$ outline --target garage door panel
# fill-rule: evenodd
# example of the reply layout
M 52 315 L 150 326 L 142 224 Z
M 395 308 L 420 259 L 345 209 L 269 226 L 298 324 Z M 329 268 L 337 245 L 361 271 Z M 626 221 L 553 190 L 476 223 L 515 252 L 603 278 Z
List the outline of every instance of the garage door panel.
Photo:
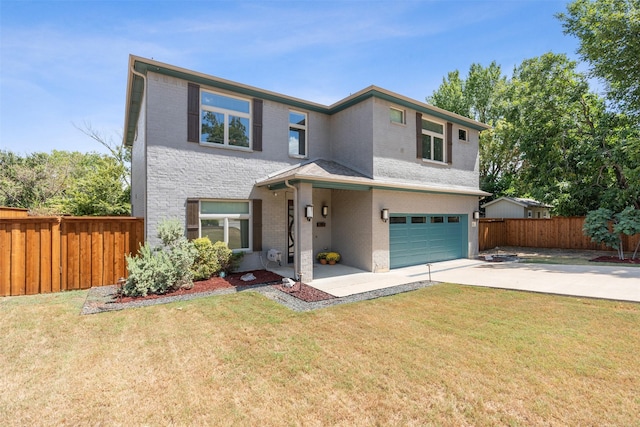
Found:
M 392 216 L 390 227 L 390 260 L 391 268 L 394 268 L 466 257 L 467 237 L 467 215 L 439 214 L 433 215 L 405 214 L 403 215 Z

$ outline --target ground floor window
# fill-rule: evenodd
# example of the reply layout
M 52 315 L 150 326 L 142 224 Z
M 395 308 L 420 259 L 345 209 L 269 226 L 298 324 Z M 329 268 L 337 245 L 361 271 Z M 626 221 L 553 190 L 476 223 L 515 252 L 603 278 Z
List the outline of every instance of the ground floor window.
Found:
M 251 215 L 251 201 L 206 201 L 202 200 L 200 203 L 200 237 L 208 237 L 212 242 L 223 241 L 233 250 L 249 250 L 251 247 L 251 231 L 250 227 Z

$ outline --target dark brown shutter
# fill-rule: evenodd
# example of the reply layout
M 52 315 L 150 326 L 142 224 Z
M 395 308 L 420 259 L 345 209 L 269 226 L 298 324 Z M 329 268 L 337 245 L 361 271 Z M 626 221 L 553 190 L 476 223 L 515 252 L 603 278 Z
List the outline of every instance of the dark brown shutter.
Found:
M 423 158 L 422 141 L 422 114 L 418 112 L 416 114 L 416 150 L 418 160 Z
M 187 239 L 191 240 L 199 238 L 199 199 L 187 199 L 186 205 L 187 221 Z
M 253 151 L 262 151 L 262 138 L 263 116 L 263 100 L 253 98 L 253 118 L 252 116 L 253 123 Z
M 253 226 L 253 251 L 262 251 L 262 199 L 253 199 L 252 202 L 253 208 L 252 212 Z
M 446 131 L 447 133 L 446 137 L 447 145 L 447 152 L 446 150 L 447 162 L 448 164 L 452 164 L 453 139 L 453 127 L 452 123 L 448 122 L 447 123 Z
M 200 86 L 189 82 L 188 84 L 188 141 L 198 143 L 200 136 L 199 122 L 200 108 Z

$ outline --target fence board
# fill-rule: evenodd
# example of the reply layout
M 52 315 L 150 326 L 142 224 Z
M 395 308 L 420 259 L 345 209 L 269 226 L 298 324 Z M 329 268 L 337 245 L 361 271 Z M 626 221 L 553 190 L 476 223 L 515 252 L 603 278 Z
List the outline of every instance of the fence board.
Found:
M 121 277 L 127 277 L 125 255 L 132 249 L 135 254 L 143 238 L 143 219 L 127 217 L 18 217 L 18 218 L 0 218 L 0 296 L 18 295 L 53 292 L 114 284 Z
M 513 246 L 543 248 L 576 249 L 603 250 L 609 250 L 606 246 L 592 242 L 590 238 L 584 235 L 582 230 L 584 222 L 584 217 L 554 217 L 550 219 L 516 219 L 512 218 L 498 219 L 481 219 L 479 225 L 479 250 L 486 250 L 501 246 Z M 640 239 L 640 234 L 633 236 L 623 236 L 623 245 L 625 252 L 632 252 Z

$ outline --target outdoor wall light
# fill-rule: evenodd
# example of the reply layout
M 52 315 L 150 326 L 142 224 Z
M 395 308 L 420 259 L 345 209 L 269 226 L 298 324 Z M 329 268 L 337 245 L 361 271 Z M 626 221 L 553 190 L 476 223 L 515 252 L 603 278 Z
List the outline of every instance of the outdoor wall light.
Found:
M 321 213 L 324 218 L 326 218 L 328 215 L 328 206 L 324 205 L 323 204 Z
M 381 219 L 385 222 L 387 222 L 389 218 L 389 211 L 387 208 L 383 208 L 381 211 Z
M 473 218 L 474 220 L 478 220 L 480 217 L 480 212 L 478 211 L 474 211 L 473 214 Z
M 312 221 L 311 220 L 313 217 L 313 205 L 307 205 L 305 208 L 305 216 L 308 221 Z

